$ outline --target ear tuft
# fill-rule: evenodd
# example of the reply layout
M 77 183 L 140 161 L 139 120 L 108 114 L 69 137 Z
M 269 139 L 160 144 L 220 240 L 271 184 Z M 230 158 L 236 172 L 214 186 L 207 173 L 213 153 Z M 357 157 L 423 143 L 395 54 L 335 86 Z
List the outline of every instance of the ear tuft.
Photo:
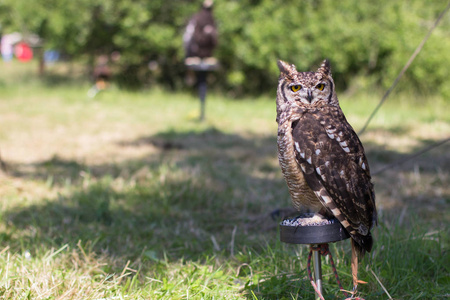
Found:
M 323 73 L 325 75 L 331 75 L 331 67 L 330 63 L 328 59 L 325 59 L 322 63 L 317 72 Z
M 295 65 L 291 64 L 293 65 L 288 64 L 288 63 L 281 60 L 278 60 L 277 64 L 279 69 L 282 74 L 290 75 L 297 72 Z

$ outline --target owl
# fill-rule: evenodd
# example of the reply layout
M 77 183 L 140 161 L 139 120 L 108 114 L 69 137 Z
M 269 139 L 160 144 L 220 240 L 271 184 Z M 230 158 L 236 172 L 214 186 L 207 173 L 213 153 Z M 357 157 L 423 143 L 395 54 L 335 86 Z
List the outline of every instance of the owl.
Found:
M 371 252 L 373 241 L 370 231 L 377 221 L 374 190 L 368 164 L 362 143 L 353 129 L 346 119 L 339 105 L 329 61 L 325 59 L 316 72 L 298 72 L 295 66 L 279 60 L 278 65 L 281 72 L 278 83 L 276 104 L 278 129 L 277 141 L 279 162 L 291 196 L 293 205 L 296 209 L 307 208 L 314 211 L 321 217 L 335 217 L 352 237 L 352 253 L 361 258 L 366 251 Z
M 187 26 L 183 37 L 183 41 L 186 57 L 197 57 L 204 58 L 213 56 L 213 52 L 218 42 L 218 35 L 214 17 L 212 12 L 213 8 L 213 1 L 209 0 L 205 0 L 200 11 L 191 18 Z

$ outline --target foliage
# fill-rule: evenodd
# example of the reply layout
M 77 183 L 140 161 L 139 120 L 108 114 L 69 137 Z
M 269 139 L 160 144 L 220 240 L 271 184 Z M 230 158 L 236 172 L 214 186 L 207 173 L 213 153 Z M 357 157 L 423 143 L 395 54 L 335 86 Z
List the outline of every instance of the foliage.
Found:
M 222 65 L 222 71 L 215 74 L 215 85 L 236 95 L 246 92 L 258 93 L 271 91 L 278 75 L 276 60 L 282 59 L 296 64 L 300 70 L 311 70 L 325 58 L 331 60 L 338 87 L 342 89 L 352 87 L 388 87 L 411 55 L 446 4 L 441 1 L 424 2 L 419 0 L 399 1 L 381 0 L 376 2 L 351 0 L 341 1 L 324 0 L 318 1 L 311 0 L 297 1 L 250 0 L 238 1 L 216 0 L 214 12 L 219 26 L 220 42 L 216 54 Z M 125 85 L 148 84 L 156 81 L 173 88 L 182 86 L 185 71 L 181 37 L 187 20 L 200 6 L 200 1 L 152 0 L 95 0 L 53 1 L 2 0 L 0 4 L 4 33 L 14 30 L 37 33 L 46 39 L 46 48 L 60 49 L 73 57 L 83 57 L 89 53 L 91 65 L 94 54 L 109 53 L 117 49 L 122 54 L 116 78 Z M 400 88 L 450 95 L 450 89 L 445 81 L 450 60 L 449 19 L 447 15 L 407 73 Z M 149 62 L 160 65 L 157 70 L 148 70 Z
M 437 2 L 431 4 L 418 1 L 399 2 L 395 1 L 304 1 L 300 5 L 295 1 L 276 1 L 265 0 L 248 2 L 243 7 L 232 1 L 218 4 L 216 14 L 221 21 L 222 39 L 227 41 L 218 51 L 226 68 L 243 74 L 240 76 L 230 72 L 233 77 L 241 80 L 228 80 L 230 84 L 242 85 L 252 91 L 271 85 L 278 72 L 275 61 L 281 59 L 296 64 L 299 70 L 310 70 L 319 64 L 325 57 L 330 59 L 338 86 L 342 88 L 349 87 L 354 76 L 366 76 L 372 86 L 389 86 L 423 37 L 444 5 Z M 444 53 L 450 52 L 450 41 L 448 34 L 449 23 L 447 18 L 435 32 L 417 61 L 411 67 L 405 79 L 410 87 L 448 93 L 448 87 L 443 82 L 450 60 L 449 56 Z M 234 15 L 233 22 L 225 22 L 227 15 Z

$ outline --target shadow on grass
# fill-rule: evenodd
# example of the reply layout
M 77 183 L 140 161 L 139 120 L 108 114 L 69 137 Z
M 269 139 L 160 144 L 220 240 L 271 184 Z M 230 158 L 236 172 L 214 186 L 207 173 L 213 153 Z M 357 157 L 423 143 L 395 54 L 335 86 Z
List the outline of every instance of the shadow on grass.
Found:
M 10 166 L 13 175 L 30 179 L 44 180 L 63 187 L 67 185 L 67 193 L 62 193 L 55 199 L 44 199 L 41 204 L 24 207 L 20 206 L 4 213 L 4 218 L 11 227 L 11 233 L 2 240 L 20 248 L 22 244 L 33 245 L 57 246 L 66 243 L 74 245 L 79 241 L 94 241 L 93 249 L 98 252 L 135 259 L 143 253 L 150 253 L 153 259 L 162 259 L 164 255 L 174 259 L 184 258 L 195 260 L 209 254 L 232 253 L 230 243 L 233 238 L 235 245 L 246 245 L 247 235 L 261 234 L 260 224 L 269 217 L 270 207 L 280 197 L 288 203 L 288 195 L 282 180 L 273 180 L 272 175 L 279 169 L 264 161 L 276 155 L 275 141 L 273 137 L 249 140 L 237 135 L 224 134 L 214 128 L 200 133 L 178 133 L 171 131 L 131 141 L 125 141 L 118 143 L 127 147 L 144 143 L 156 144 L 161 151 L 138 160 L 131 160 L 118 164 L 86 165 L 56 157 L 30 166 Z M 263 228 L 271 228 L 271 235 L 276 236 L 276 222 L 270 219 Z M 232 237 L 235 226 L 239 228 L 237 236 Z M 17 233 L 21 238 L 14 238 Z M 252 241 L 257 245 L 260 241 Z M 261 216 L 264 220 L 259 222 Z
M 129 147 L 152 144 L 161 151 L 138 160 L 129 160 L 119 164 L 85 165 L 55 157 L 28 168 L 21 166 L 15 176 L 45 180 L 51 175 L 55 184 L 70 181 L 68 192 L 53 199 L 44 199 L 41 204 L 25 207 L 19 206 L 2 214 L 8 229 L 0 238 L 1 244 L 8 243 L 16 252 L 24 248 L 59 247 L 65 244 L 89 243 L 92 251 L 125 260 L 159 262 L 163 260 L 201 260 L 209 256 L 231 258 L 233 254 L 247 248 L 264 251 L 264 241 L 278 239 L 277 223 L 268 216 L 273 209 L 289 206 L 289 196 L 276 161 L 276 140 L 274 136 L 249 138 L 234 134 L 225 134 L 214 128 L 199 132 L 186 132 L 168 131 L 130 141 L 120 141 L 118 146 Z M 450 198 L 449 191 L 444 182 L 448 178 L 450 145 L 446 144 L 436 151 L 381 174 L 378 189 L 382 190 L 381 195 L 388 194 L 396 181 L 402 180 L 402 172 L 411 168 L 411 163 L 420 166 L 422 177 L 433 176 L 431 183 L 442 189 L 441 196 L 437 196 L 428 190 L 421 187 L 405 195 L 401 194 L 405 201 L 411 198 L 428 199 L 419 208 L 427 208 L 431 200 L 444 199 L 444 203 L 436 209 L 445 208 Z M 298 285 L 287 277 L 274 276 L 270 282 L 248 285 L 245 289 L 250 292 L 258 289 L 265 299 L 275 299 L 281 289 L 286 296 L 298 294 Z M 387 150 L 378 145 L 367 143 L 366 148 L 373 171 L 387 164 L 403 158 L 405 154 Z M 394 214 L 398 220 L 399 207 L 391 207 L 384 212 Z M 441 170 L 442 176 L 436 176 L 436 170 Z M 422 141 L 420 148 L 430 141 Z
M 141 195 L 146 199 L 161 199 L 161 193 L 149 194 L 152 189 L 163 190 L 169 195 L 183 194 L 187 188 L 193 189 L 185 202 L 179 197 L 175 197 L 169 207 L 180 207 L 187 212 L 199 202 L 203 205 L 209 205 L 210 213 L 221 212 L 221 200 L 239 207 L 248 195 L 249 187 L 261 197 L 261 190 L 265 192 L 269 189 L 281 189 L 282 192 L 271 193 L 271 198 L 278 194 L 285 198 L 289 198 L 276 161 L 276 141 L 275 137 L 260 137 L 249 139 L 236 134 L 224 134 L 213 127 L 201 132 L 179 132 L 172 130 L 159 133 L 153 136 L 146 136 L 130 141 L 120 141 L 118 145 L 126 147 L 150 144 L 160 149 L 159 153 L 143 157 L 139 160 L 130 160 L 120 163 L 112 164 L 86 165 L 73 160 L 67 160 L 54 156 L 49 160 L 29 165 L 9 165 L 10 175 L 35 180 L 52 181 L 48 184 L 60 185 L 69 184 L 76 189 L 73 195 L 68 197 L 75 200 L 71 203 L 74 207 L 80 195 L 96 204 L 102 187 L 107 197 L 128 199 L 128 194 L 117 195 L 113 187 L 119 178 L 125 182 L 130 181 L 135 185 L 127 189 L 127 193 L 131 194 L 142 187 L 149 191 Z M 376 176 L 392 179 L 400 170 L 411 169 L 411 165 L 419 165 L 422 174 L 435 173 L 438 168 L 446 176 L 450 167 L 450 142 L 441 146 L 438 152 L 430 153 L 392 168 L 393 174 L 382 173 Z M 366 142 L 365 146 L 371 165 L 372 173 L 381 168 L 402 159 L 410 155 L 386 149 L 381 146 Z M 98 180 L 106 178 L 107 183 L 101 183 L 90 191 L 91 186 L 81 188 L 82 183 L 86 184 L 86 177 Z M 277 198 L 264 202 L 246 203 L 256 210 L 257 205 L 277 203 Z M 83 218 L 84 207 L 77 212 L 73 212 L 75 219 Z M 432 141 L 424 140 L 413 152 Z M 204 202 L 205 198 L 217 198 L 212 203 Z M 155 202 L 149 209 L 154 210 L 159 203 Z M 159 177 L 171 178 L 167 181 Z M 437 177 L 437 184 L 442 183 Z M 56 201 L 49 199 L 52 204 Z M 449 195 L 442 195 L 448 199 Z M 96 214 L 103 215 L 103 211 Z M 232 212 L 235 207 L 230 207 Z M 93 213 L 88 209 L 88 214 Z M 287 200 L 284 204 L 290 204 Z M 137 207 L 139 213 L 141 208 Z
M 88 167 L 74 160 L 69 160 L 63 159 L 55 155 L 51 159 L 37 163 L 23 164 L 15 164 L 7 163 L 7 168 L 8 174 L 15 177 L 19 177 L 31 180 L 51 181 L 56 180 L 55 182 L 49 182 L 49 184 L 54 184 L 59 185 L 64 184 L 64 180 L 68 179 L 72 182 L 78 180 L 80 172 L 87 169 Z

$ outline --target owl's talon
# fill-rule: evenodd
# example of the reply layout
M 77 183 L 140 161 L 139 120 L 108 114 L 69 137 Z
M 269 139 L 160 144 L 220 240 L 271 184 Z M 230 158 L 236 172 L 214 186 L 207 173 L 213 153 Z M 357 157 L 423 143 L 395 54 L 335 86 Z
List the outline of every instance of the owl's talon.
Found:
M 327 219 L 322 215 L 318 213 L 315 213 L 313 217 L 312 216 L 311 221 L 315 223 L 319 223 L 324 222 L 322 221 Z

